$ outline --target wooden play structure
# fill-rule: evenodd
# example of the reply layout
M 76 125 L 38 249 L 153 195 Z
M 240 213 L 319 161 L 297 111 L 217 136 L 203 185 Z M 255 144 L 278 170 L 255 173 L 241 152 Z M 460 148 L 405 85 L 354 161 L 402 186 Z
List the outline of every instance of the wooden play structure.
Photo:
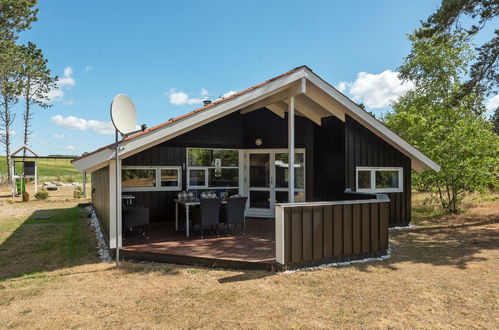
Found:
M 26 179 L 34 179 L 34 187 L 35 195 L 37 192 L 37 186 L 38 180 L 36 158 L 39 156 L 28 147 L 24 145 L 9 155 L 9 167 L 11 168 L 12 178 L 12 196 L 14 197 L 23 193 L 26 189 Z M 21 169 L 21 173 L 17 171 L 17 164 L 22 164 Z M 17 156 L 21 151 L 23 152 L 23 156 Z M 25 151 L 30 153 L 32 155 L 26 156 Z M 26 160 L 28 156 L 30 160 Z M 34 156 L 35 160 L 31 160 Z

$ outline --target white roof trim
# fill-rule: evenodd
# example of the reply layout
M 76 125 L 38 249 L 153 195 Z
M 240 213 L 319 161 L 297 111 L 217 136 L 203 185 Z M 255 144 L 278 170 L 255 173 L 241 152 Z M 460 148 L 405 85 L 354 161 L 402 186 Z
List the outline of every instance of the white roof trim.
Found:
M 432 169 L 436 171 L 440 171 L 440 166 L 426 156 L 383 125 L 353 102 L 304 66 L 303 68 L 255 88 L 228 100 L 211 106 L 203 110 L 152 131 L 148 133 L 120 143 L 120 157 L 125 158 L 160 143 L 222 117 L 288 88 L 290 84 L 302 78 L 306 78 L 344 106 L 349 111 L 351 116 L 363 123 L 371 130 L 384 138 L 392 145 L 412 159 L 412 167 L 416 170 Z M 110 149 L 103 149 L 93 154 L 74 161 L 73 165 L 80 170 L 92 170 L 104 166 L 110 160 L 114 158 L 114 152 Z
M 349 110 L 355 119 L 367 124 L 371 131 L 375 130 L 382 134 L 392 145 L 412 159 L 412 168 L 418 171 L 429 169 L 436 171 L 440 171 L 440 166 L 428 157 L 407 142 L 373 117 L 351 100 L 337 90 L 311 71 L 307 70 L 306 76 L 309 80 L 343 105 Z

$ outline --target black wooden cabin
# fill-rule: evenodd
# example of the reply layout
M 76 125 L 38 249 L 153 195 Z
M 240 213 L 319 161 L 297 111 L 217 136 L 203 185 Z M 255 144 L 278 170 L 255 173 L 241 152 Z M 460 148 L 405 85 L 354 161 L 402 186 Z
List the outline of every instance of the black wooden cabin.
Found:
M 313 235 L 306 239 L 306 232 L 318 230 L 318 248 L 331 233 L 338 220 L 343 234 L 352 245 L 345 246 L 340 254 L 361 247 L 361 241 L 372 247 L 373 237 L 387 242 L 376 243 L 377 250 L 387 246 L 388 235 L 382 230 L 383 226 L 407 226 L 411 220 L 411 171 L 440 170 L 439 166 L 426 156 L 398 136 L 304 65 L 227 98 L 217 100 L 187 114 L 151 128 L 121 141 L 117 176 L 113 145 L 104 147 L 73 161 L 74 165 L 81 170 L 92 173 L 92 192 L 93 204 L 111 248 L 120 243 L 121 236 L 116 237 L 116 224 L 121 223 L 120 207 L 116 207 L 116 183 L 122 194 L 131 195 L 135 202 L 149 208 L 151 223 L 172 223 L 176 216 L 174 201 L 181 191 L 192 191 L 198 195 L 204 191 L 213 191 L 223 198 L 236 194 L 248 197 L 246 216 L 253 218 L 277 218 L 282 228 L 275 229 L 275 242 L 278 260 L 307 260 L 304 252 L 294 259 L 290 257 L 292 242 L 299 242 L 288 235 L 292 231 L 300 237 L 299 250 L 313 240 Z M 293 229 L 284 225 L 288 221 L 285 214 L 296 217 Z M 304 231 L 296 231 L 298 222 Z M 300 215 L 292 213 L 301 208 Z M 309 229 L 307 220 L 314 223 Z M 313 220 L 308 212 L 315 212 Z M 371 231 L 372 237 L 363 237 Z M 289 185 L 294 181 L 294 189 Z

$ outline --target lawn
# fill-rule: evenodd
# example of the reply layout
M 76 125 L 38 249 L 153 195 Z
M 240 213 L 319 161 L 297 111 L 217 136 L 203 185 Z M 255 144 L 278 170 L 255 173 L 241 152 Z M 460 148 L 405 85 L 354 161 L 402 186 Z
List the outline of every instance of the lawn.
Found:
M 56 159 L 40 158 L 35 161 L 37 161 L 38 173 L 40 182 L 47 181 L 53 181 L 53 180 L 69 182 L 82 182 L 82 173 L 75 168 L 74 167 L 69 159 Z M 6 163 L 5 156 L 0 156 L 0 177 L 5 177 L 6 175 L 7 164 Z M 19 163 L 18 170 L 20 170 L 20 165 Z
M 424 205 L 422 196 L 416 195 L 414 202 L 417 217 L 414 228 L 391 232 L 391 258 L 387 260 L 319 270 L 290 273 L 278 273 L 197 268 L 166 264 L 142 263 L 125 263 L 117 270 L 113 264 L 98 263 L 95 256 L 93 237 L 85 217 L 72 201 L 3 204 L 0 209 L 0 327 L 37 328 L 282 328 L 355 328 L 364 327 L 403 328 L 477 328 L 498 328 L 499 295 L 499 199 L 497 195 L 485 197 L 471 196 L 464 205 L 466 212 L 457 216 L 428 216 L 428 209 L 439 211 L 432 205 Z M 48 220 L 35 220 L 36 214 L 49 214 L 55 216 Z

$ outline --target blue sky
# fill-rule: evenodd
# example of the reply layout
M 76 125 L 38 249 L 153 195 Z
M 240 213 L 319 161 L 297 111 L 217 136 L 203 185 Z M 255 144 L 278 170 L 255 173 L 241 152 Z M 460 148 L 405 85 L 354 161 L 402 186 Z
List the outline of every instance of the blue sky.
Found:
M 360 102 L 364 102 L 375 113 L 386 111 L 389 100 L 404 92 L 409 86 L 401 86 L 394 72 L 411 48 L 405 34 L 411 32 L 439 6 L 438 0 L 401 1 L 143 1 L 56 1 L 40 0 L 39 19 L 29 31 L 23 33 L 20 42 L 33 41 L 42 49 L 54 74 L 60 77 L 60 88 L 52 93 L 52 108 L 37 109 L 33 126 L 34 134 L 31 145 L 38 154 L 78 154 L 95 149 L 114 140 L 109 122 L 109 106 L 114 94 L 125 93 L 133 99 L 139 114 L 139 122 L 152 126 L 198 107 L 203 98 L 213 99 L 231 91 L 238 91 L 304 64 Z M 14 126 L 14 149 L 21 145 L 22 121 L 19 113 Z

